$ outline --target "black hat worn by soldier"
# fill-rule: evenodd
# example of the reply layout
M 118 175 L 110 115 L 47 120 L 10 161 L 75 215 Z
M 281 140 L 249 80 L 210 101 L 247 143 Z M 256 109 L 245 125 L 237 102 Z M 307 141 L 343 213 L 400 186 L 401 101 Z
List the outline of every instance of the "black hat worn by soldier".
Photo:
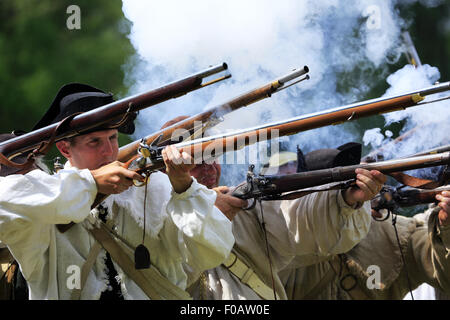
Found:
M 46 113 L 44 115 L 33 128 L 32 130 L 36 130 L 60 121 L 71 115 L 89 111 L 108 104 L 114 102 L 113 95 L 96 88 L 89 85 L 78 83 L 69 83 L 60 88 L 58 92 Z M 132 115 L 134 116 L 127 122 L 118 128 L 118 131 L 125 134 L 132 134 L 135 129 L 133 121 L 136 117 L 136 113 Z M 108 123 L 87 131 L 84 131 L 80 134 L 86 134 L 96 131 L 107 130 L 115 123 Z
M 359 164 L 361 160 L 362 146 L 360 143 L 350 142 L 333 149 L 332 148 L 326 149 L 320 149 L 312 151 L 304 155 L 300 152 L 297 152 L 297 156 L 302 159 L 298 159 L 298 163 L 301 165 L 297 172 L 317 170 L 342 166 L 346 166 Z

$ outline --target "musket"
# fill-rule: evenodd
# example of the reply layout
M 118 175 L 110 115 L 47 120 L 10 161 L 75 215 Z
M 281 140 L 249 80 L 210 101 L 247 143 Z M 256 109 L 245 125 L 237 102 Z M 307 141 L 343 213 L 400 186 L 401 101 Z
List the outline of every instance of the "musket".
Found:
M 123 146 L 119 149 L 118 160 L 124 163 L 137 154 L 138 149 L 142 143 L 149 145 L 155 145 L 162 146 L 179 142 L 180 138 L 201 136 L 206 129 L 220 122 L 222 117 L 228 113 L 249 105 L 266 98 L 270 97 L 275 93 L 287 88 L 301 81 L 309 79 L 309 75 L 299 78 L 309 72 L 309 68 L 305 65 L 303 68 L 297 69 L 262 86 L 254 89 L 236 97 L 228 101 L 198 114 L 194 115 L 174 124 L 149 135 L 144 138 Z M 182 135 L 177 133 L 177 130 L 181 130 Z
M 244 147 L 258 142 L 289 135 L 329 125 L 337 124 L 364 117 L 382 113 L 390 112 L 414 106 L 421 105 L 420 101 L 424 100 L 426 96 L 436 93 L 450 90 L 450 82 L 440 84 L 420 90 L 413 91 L 402 95 L 386 98 L 375 99 L 304 115 L 289 119 L 240 130 L 225 134 L 221 134 L 194 140 L 181 142 L 173 145 L 181 152 L 186 152 L 194 157 L 195 163 L 208 162 L 226 152 L 239 150 Z M 132 158 L 126 163 L 126 167 L 141 172 L 150 172 L 158 170 L 164 167 L 161 153 L 163 148 L 156 145 L 147 145 L 143 142 L 138 149 L 138 154 Z
M 10 159 L 16 156 L 39 147 L 45 141 L 51 140 L 54 142 L 64 139 L 113 121 L 119 121 L 130 114 L 170 99 L 179 97 L 190 92 L 210 85 L 217 82 L 231 77 L 230 73 L 205 82 L 206 78 L 226 70 L 228 67 L 226 62 L 191 75 L 183 79 L 175 81 L 152 90 L 116 101 L 106 105 L 87 112 L 82 113 L 71 118 L 39 129 L 17 137 L 0 143 L 0 154 Z
M 418 54 L 408 31 L 406 31 L 402 33 L 403 41 L 404 39 L 405 50 L 405 54 L 407 59 L 410 64 L 417 68 L 422 65 Z
M 437 154 L 450 151 L 450 145 L 443 145 L 445 146 L 441 146 L 434 148 L 421 152 L 415 154 L 412 156 L 418 156 L 432 154 Z
M 436 122 L 429 122 L 417 126 L 410 130 L 406 132 L 400 136 L 377 149 L 372 151 L 365 156 L 360 160 L 363 162 L 368 162 L 384 160 L 383 151 L 386 149 L 393 148 L 397 143 L 404 142 L 414 137 L 414 134 L 421 130 L 427 128 L 429 129 L 431 125 L 438 123 Z M 430 154 L 440 153 L 450 151 L 450 145 L 449 144 L 443 146 L 437 147 L 410 155 L 404 157 L 409 157 Z M 441 143 L 446 143 L 450 139 L 446 138 L 443 142 L 442 140 Z
M 356 177 L 355 169 L 359 168 L 369 170 L 377 170 L 384 174 L 389 174 L 416 169 L 445 165 L 450 164 L 450 152 L 446 152 L 439 154 L 399 159 L 370 163 L 323 169 L 284 175 L 255 175 L 253 172 L 253 164 L 250 168 L 245 183 L 239 186 L 233 191 L 233 195 L 242 199 L 280 200 L 283 199 L 294 199 L 313 192 L 337 189 L 344 189 L 354 184 L 354 180 Z M 327 189 L 322 187 L 336 182 L 344 182 L 339 184 L 331 186 Z M 307 189 L 320 186 L 323 189 Z
M 399 208 L 409 207 L 424 204 L 436 203 L 439 201 L 434 197 L 444 191 L 450 191 L 450 186 L 446 185 L 441 187 L 429 190 L 417 188 L 395 188 L 391 186 L 384 186 L 376 197 L 370 201 L 372 209 L 377 210 L 386 209 L 390 211 L 395 211 Z

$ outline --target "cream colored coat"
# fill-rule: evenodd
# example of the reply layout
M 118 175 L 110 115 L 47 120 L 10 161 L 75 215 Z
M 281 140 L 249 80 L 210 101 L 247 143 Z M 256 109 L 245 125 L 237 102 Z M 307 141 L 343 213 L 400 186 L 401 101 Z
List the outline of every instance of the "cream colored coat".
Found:
M 407 265 L 403 263 L 391 219 L 383 222 L 373 221 L 368 236 L 342 257 L 346 260 L 341 266 L 347 265 L 348 269 L 343 269 L 342 277 L 351 274 L 356 278 L 358 286 L 361 290 L 362 296 L 354 290 L 346 291 L 339 285 L 340 279 L 330 268 L 330 264 L 326 262 L 317 263 L 295 269 L 286 269 L 280 274 L 290 299 L 388 299 L 403 299 L 409 292 L 407 273 L 413 290 L 423 283 L 427 283 L 449 294 L 450 290 L 450 226 L 440 226 L 437 217 L 439 209 L 430 209 L 424 214 L 417 215 L 412 218 L 397 216 L 397 227 L 401 246 Z M 374 286 L 376 278 L 372 268 L 368 266 L 378 266 L 380 271 L 380 289 Z M 317 291 L 318 283 L 331 271 L 331 279 Z M 319 292 L 313 294 L 314 290 Z
M 75 269 L 82 267 L 94 242 L 93 237 L 88 233 L 90 209 L 97 192 L 96 184 L 88 170 L 79 170 L 69 167 L 52 176 L 37 170 L 24 175 L 13 175 L 1 179 L 0 202 L 0 240 L 7 245 L 15 258 L 19 263 L 23 274 L 28 283 L 31 299 L 69 299 L 73 289 Z M 153 173 L 148 186 L 146 221 L 146 239 L 145 244 L 150 251 L 152 263 L 168 280 L 185 290 L 187 280 L 187 276 L 182 267 L 183 262 L 197 272 L 214 267 L 222 262 L 228 255 L 234 243 L 231 228 L 231 223 L 214 205 L 216 193 L 199 184 L 194 180 L 190 188 L 182 194 L 173 193 L 167 176 L 162 173 Z M 144 188 L 132 188 L 119 195 L 109 197 L 106 202 L 112 215 L 108 215 L 108 219 L 113 219 L 116 232 L 128 242 L 135 246 L 141 243 L 143 232 L 142 228 Z M 81 295 L 81 299 L 98 299 L 108 284 L 104 262 L 106 252 L 102 249 L 89 275 Z M 138 286 L 115 264 L 125 299 L 144 299 L 148 298 Z M 57 230 L 55 224 L 65 224 L 73 221 L 77 224 L 63 234 Z M 91 214 L 95 215 L 96 209 Z
M 263 211 L 266 228 L 273 274 L 275 291 L 281 300 L 287 298 L 283 284 L 277 273 L 290 264 L 295 257 L 311 260 L 324 259 L 336 254 L 348 251 L 362 239 L 366 236 L 371 222 L 369 202 L 357 209 L 350 208 L 345 202 L 340 191 L 328 191 L 309 195 L 293 201 L 271 201 L 263 202 Z M 233 231 L 236 241 L 233 252 L 255 272 L 265 284 L 272 288 L 272 280 L 263 231 L 261 226 L 262 218 L 259 203 L 254 210 L 239 212 L 233 220 Z M 195 299 L 262 299 L 250 287 L 243 283 L 225 267 L 221 265 L 206 272 L 202 281 L 197 281 L 190 289 Z

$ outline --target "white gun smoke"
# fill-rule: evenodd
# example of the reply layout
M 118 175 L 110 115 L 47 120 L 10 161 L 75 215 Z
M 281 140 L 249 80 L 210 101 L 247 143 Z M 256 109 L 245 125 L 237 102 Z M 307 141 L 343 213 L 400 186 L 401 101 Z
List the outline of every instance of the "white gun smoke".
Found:
M 216 126 L 212 132 L 221 132 L 240 129 L 352 103 L 369 98 L 366 93 L 378 83 L 387 81 L 391 87 L 386 95 L 428 86 L 440 77 L 437 68 L 425 66 L 420 69 L 406 67 L 389 77 L 388 65 L 399 61 L 403 52 L 401 33 L 407 26 L 396 9 L 397 4 L 412 4 L 418 0 L 365 0 L 352 2 L 333 0 L 285 0 L 276 2 L 267 0 L 225 1 L 196 0 L 188 1 L 147 1 L 123 0 L 123 12 L 132 23 L 130 38 L 138 54 L 127 67 L 127 80 L 133 94 L 157 87 L 213 65 L 226 62 L 232 75 L 231 79 L 166 102 L 145 110 L 139 114 L 135 138 L 139 138 L 157 130 L 167 121 L 179 115 L 192 115 L 230 99 L 287 73 L 293 69 L 307 65 L 310 70 L 310 79 L 252 105 L 226 115 L 223 122 Z M 290 138 L 288 144 L 292 152 L 297 144 L 306 152 L 320 148 L 333 148 L 350 141 L 363 141 L 361 130 L 353 122 L 342 125 L 327 127 L 300 133 Z M 435 104 L 386 115 L 386 126 L 393 121 L 406 120 L 404 131 L 418 124 L 428 110 L 435 109 Z M 226 185 L 240 182 L 245 176 L 241 166 L 227 166 L 223 170 Z M 379 131 L 378 140 L 370 138 L 376 127 L 364 135 L 364 142 L 375 148 L 391 139 Z M 443 1 L 423 0 L 422 5 L 435 6 Z M 421 141 L 418 149 L 427 144 Z

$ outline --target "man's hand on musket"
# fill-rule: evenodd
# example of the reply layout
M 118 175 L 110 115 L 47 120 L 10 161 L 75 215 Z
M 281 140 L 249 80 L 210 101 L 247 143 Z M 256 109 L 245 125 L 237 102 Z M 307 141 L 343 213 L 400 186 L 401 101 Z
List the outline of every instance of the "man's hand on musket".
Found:
M 193 180 L 189 173 L 189 171 L 195 167 L 194 160 L 187 152 L 180 153 L 176 147 L 168 145 L 162 152 L 162 156 L 166 167 L 166 172 L 168 176 L 173 188 L 176 193 L 181 193 L 187 190 L 191 185 Z
M 450 192 L 448 191 L 443 191 L 443 192 L 437 195 L 436 194 L 436 198 L 439 202 L 438 205 L 441 209 L 438 214 L 438 218 L 440 223 L 440 225 L 445 226 L 450 224 L 450 220 L 449 216 L 450 212 Z
M 353 206 L 357 203 L 362 203 L 369 200 L 373 198 L 378 194 L 382 187 L 385 183 L 387 179 L 385 175 L 378 171 L 374 170 L 369 171 L 364 169 L 359 168 L 355 170 L 356 175 L 356 185 L 349 188 L 343 193 L 344 199 L 348 205 Z
M 220 186 L 212 189 L 217 192 L 217 197 L 215 202 L 215 206 L 231 221 L 241 209 L 247 207 L 247 201 L 238 198 L 230 195 L 230 188 L 226 186 Z
M 128 189 L 133 183 L 133 179 L 143 182 L 144 178 L 136 172 L 124 168 L 122 163 L 118 161 L 115 161 L 111 163 L 94 170 L 90 170 L 91 173 L 97 185 L 98 192 L 105 195 L 114 194 L 120 193 Z

